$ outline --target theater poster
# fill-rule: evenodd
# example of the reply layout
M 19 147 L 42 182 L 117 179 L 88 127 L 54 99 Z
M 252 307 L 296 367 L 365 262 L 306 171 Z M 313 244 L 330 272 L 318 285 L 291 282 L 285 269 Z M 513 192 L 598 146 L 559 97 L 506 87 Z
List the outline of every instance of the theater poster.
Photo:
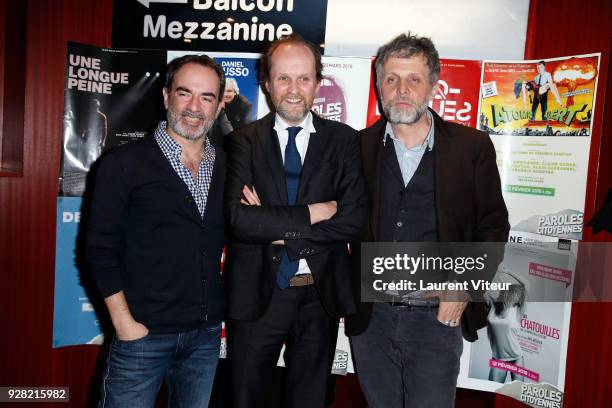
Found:
M 161 79 L 166 60 L 166 53 L 161 51 L 127 50 L 106 49 L 77 43 L 68 43 L 64 97 L 62 164 L 59 196 L 83 196 L 87 173 L 102 152 L 116 145 L 139 139 L 154 128 L 161 113 L 160 107 Z
M 535 407 L 562 407 L 570 320 L 572 303 L 566 300 L 571 299 L 574 284 L 578 246 L 577 242 L 565 241 L 560 242 L 557 238 L 527 233 L 512 231 L 503 261 L 499 267 L 493 281 L 511 283 L 511 289 L 504 291 L 489 291 L 485 293 L 487 316 L 487 325 L 478 331 L 478 339 L 473 343 L 464 343 L 464 352 L 461 358 L 461 369 L 458 381 L 460 387 L 501 393 Z
M 476 128 L 479 96 L 478 90 L 481 70 L 481 61 L 473 60 L 440 59 L 440 76 L 438 82 L 438 88 L 430 105 L 444 120 Z M 372 125 L 380 116 L 380 109 L 376 98 L 375 85 L 373 77 L 369 95 L 367 125 Z
M 496 149 L 505 200 L 510 212 L 510 223 L 513 230 L 575 240 L 581 239 L 593 113 L 595 104 L 600 54 L 589 54 L 536 61 L 483 61 L 478 127 L 490 134 Z

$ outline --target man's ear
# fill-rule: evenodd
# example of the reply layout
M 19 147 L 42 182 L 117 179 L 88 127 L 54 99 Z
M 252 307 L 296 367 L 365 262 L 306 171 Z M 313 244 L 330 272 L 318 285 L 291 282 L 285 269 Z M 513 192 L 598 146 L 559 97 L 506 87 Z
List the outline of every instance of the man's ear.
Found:
M 439 83 L 437 80 L 434 85 L 433 85 L 431 90 L 430 95 L 431 100 L 433 100 L 435 96 L 439 89 Z
M 223 110 L 225 106 L 225 103 L 223 99 L 220 102 L 219 100 L 218 106 L 215 117 L 215 119 L 218 118 L 219 114 L 220 114 L 221 110 Z
M 168 108 L 168 104 L 169 92 L 167 88 L 165 86 L 162 91 L 164 102 L 164 106 L 167 111 Z

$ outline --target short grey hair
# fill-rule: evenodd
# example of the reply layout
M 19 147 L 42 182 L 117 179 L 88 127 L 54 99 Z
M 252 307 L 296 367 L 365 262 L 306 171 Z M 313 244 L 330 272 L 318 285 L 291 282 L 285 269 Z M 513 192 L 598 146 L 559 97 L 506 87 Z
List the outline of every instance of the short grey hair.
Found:
M 403 33 L 396 37 L 386 44 L 380 47 L 377 54 L 375 63 L 376 79 L 377 87 L 379 87 L 382 75 L 382 68 L 389 58 L 410 58 L 414 56 L 421 55 L 425 57 L 429 71 L 429 80 L 431 85 L 436 84 L 438 80 L 440 71 L 440 62 L 439 55 L 431 39 L 426 37 L 419 37 L 409 32 Z
M 232 88 L 235 90 L 236 94 L 239 94 L 239 87 L 237 82 L 236 79 L 232 78 L 226 78 L 226 89 L 231 88 Z

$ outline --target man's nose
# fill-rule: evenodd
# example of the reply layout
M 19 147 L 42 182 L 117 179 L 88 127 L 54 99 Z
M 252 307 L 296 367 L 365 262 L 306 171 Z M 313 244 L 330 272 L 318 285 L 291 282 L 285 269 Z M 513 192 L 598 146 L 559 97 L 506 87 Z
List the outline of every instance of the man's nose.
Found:
M 403 95 L 410 93 L 410 89 L 409 85 L 408 80 L 401 80 L 399 81 L 398 92 Z
M 289 83 L 289 91 L 292 93 L 297 93 L 298 89 L 297 82 L 296 80 L 291 80 Z
M 197 96 L 192 96 L 189 100 L 187 104 L 187 108 L 190 110 L 195 112 L 200 110 L 199 105 L 200 107 L 200 103 L 199 98 L 195 97 Z

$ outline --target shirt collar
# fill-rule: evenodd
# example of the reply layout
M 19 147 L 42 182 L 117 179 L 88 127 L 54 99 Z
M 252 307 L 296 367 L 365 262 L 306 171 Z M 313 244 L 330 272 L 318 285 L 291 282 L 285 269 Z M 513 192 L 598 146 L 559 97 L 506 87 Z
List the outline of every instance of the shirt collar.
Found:
M 429 150 L 433 149 L 434 143 L 434 119 L 432 113 L 427 109 L 426 113 L 431 122 L 430 128 L 426 137 L 421 146 L 417 146 L 416 148 L 422 148 L 426 146 L 430 149 Z M 395 135 L 392 128 L 391 123 L 387 121 L 385 132 L 383 136 L 383 146 L 385 146 L 387 138 L 391 138 L 393 140 L 400 142 L 398 138 Z
M 302 129 L 306 134 L 315 133 L 316 131 L 313 123 L 313 119 L 312 112 L 309 111 L 301 123 L 296 126 L 302 127 Z M 291 126 L 279 115 L 275 113 L 275 120 L 274 129 L 277 133 L 280 132 L 287 132 L 286 129 Z

